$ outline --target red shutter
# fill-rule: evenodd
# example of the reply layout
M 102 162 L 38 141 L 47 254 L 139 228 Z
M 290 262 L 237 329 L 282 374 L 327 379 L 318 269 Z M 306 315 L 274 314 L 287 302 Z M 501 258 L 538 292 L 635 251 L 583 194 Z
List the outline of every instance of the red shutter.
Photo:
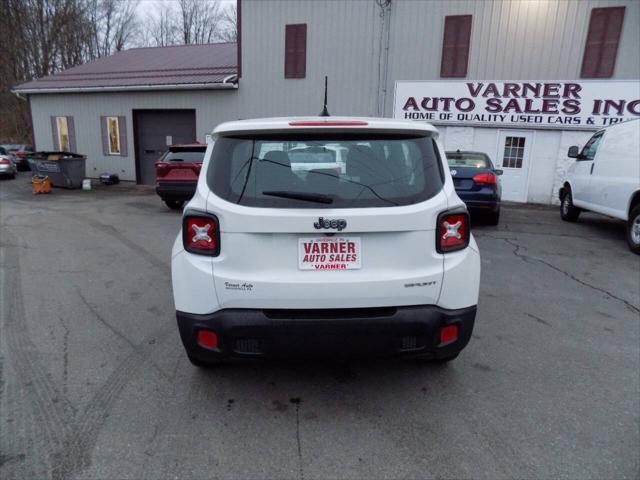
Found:
M 446 16 L 445 21 L 440 77 L 465 77 L 467 73 L 468 58 L 469 54 L 472 19 L 472 15 L 460 15 L 456 16 Z
M 307 24 L 296 24 L 294 25 L 286 25 L 285 32 L 285 78 L 305 78 L 306 72 L 306 56 Z
M 625 10 L 625 6 L 619 7 L 592 8 L 581 71 L 581 78 L 608 78 L 613 76 L 619 41 L 621 33 Z

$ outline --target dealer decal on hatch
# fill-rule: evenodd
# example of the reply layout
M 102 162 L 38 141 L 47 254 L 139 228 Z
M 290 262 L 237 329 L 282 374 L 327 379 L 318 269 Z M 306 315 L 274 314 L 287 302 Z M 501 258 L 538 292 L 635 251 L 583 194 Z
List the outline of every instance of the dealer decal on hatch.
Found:
M 324 237 L 322 238 L 300 238 L 298 251 L 299 259 L 299 268 L 303 270 L 336 270 L 357 269 L 361 268 L 361 241 L 360 237 Z
M 228 282 L 224 281 L 225 289 L 228 290 L 243 291 L 247 291 L 249 292 L 253 290 L 253 284 L 245 282 L 241 283 L 236 283 Z

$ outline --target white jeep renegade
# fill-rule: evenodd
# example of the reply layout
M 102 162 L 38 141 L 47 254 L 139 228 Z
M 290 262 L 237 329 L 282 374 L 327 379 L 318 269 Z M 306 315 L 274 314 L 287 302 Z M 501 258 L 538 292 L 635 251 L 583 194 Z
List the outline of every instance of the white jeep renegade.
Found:
M 223 123 L 213 131 L 213 141 L 208 145 L 195 196 L 184 209 L 182 231 L 174 245 L 172 255 L 173 292 L 181 338 L 192 363 L 203 367 L 227 357 L 398 355 L 445 361 L 455 358 L 470 340 L 475 318 L 480 276 L 480 259 L 464 204 L 456 194 L 437 131 L 431 125 L 377 118 L 312 117 L 249 120 Z

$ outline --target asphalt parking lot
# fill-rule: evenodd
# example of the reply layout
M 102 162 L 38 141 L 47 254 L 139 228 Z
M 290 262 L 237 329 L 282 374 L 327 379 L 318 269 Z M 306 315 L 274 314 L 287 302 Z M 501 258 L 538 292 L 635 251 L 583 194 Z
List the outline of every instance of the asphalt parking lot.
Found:
M 533 478 L 601 479 L 638 478 L 640 465 L 640 258 L 627 251 L 622 222 L 585 213 L 576 225 L 561 222 L 556 208 L 505 206 L 499 227 L 479 226 L 473 229 L 481 250 L 483 269 L 479 310 L 472 342 L 456 361 L 446 366 L 387 360 L 343 362 L 235 362 L 206 372 L 190 366 L 177 333 L 170 284 L 170 249 L 180 224 L 180 214 L 168 210 L 149 188 L 127 186 L 100 187 L 89 192 L 57 190 L 51 195 L 32 196 L 28 176 L 22 173 L 16 181 L 0 180 L 0 475 L 1 479 L 54 478 L 111 479 L 210 478 L 267 479 L 362 478 Z

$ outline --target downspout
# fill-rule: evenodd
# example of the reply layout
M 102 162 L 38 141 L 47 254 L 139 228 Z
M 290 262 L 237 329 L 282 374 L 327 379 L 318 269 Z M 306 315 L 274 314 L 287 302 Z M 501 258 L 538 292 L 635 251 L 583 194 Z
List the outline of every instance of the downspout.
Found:
M 19 99 L 26 102 L 28 106 L 29 120 L 29 127 L 31 135 L 30 134 L 31 140 L 31 144 L 35 152 L 36 151 L 35 134 L 33 127 L 33 118 L 31 104 L 30 100 L 29 95 L 25 96 L 22 95 L 18 92 L 12 91 L 13 94 Z
M 377 114 L 380 118 L 385 116 L 388 75 L 388 63 L 390 44 L 390 32 L 391 4 L 392 0 L 375 0 L 380 9 L 381 25 L 381 30 L 379 54 L 378 75 L 378 97 Z

